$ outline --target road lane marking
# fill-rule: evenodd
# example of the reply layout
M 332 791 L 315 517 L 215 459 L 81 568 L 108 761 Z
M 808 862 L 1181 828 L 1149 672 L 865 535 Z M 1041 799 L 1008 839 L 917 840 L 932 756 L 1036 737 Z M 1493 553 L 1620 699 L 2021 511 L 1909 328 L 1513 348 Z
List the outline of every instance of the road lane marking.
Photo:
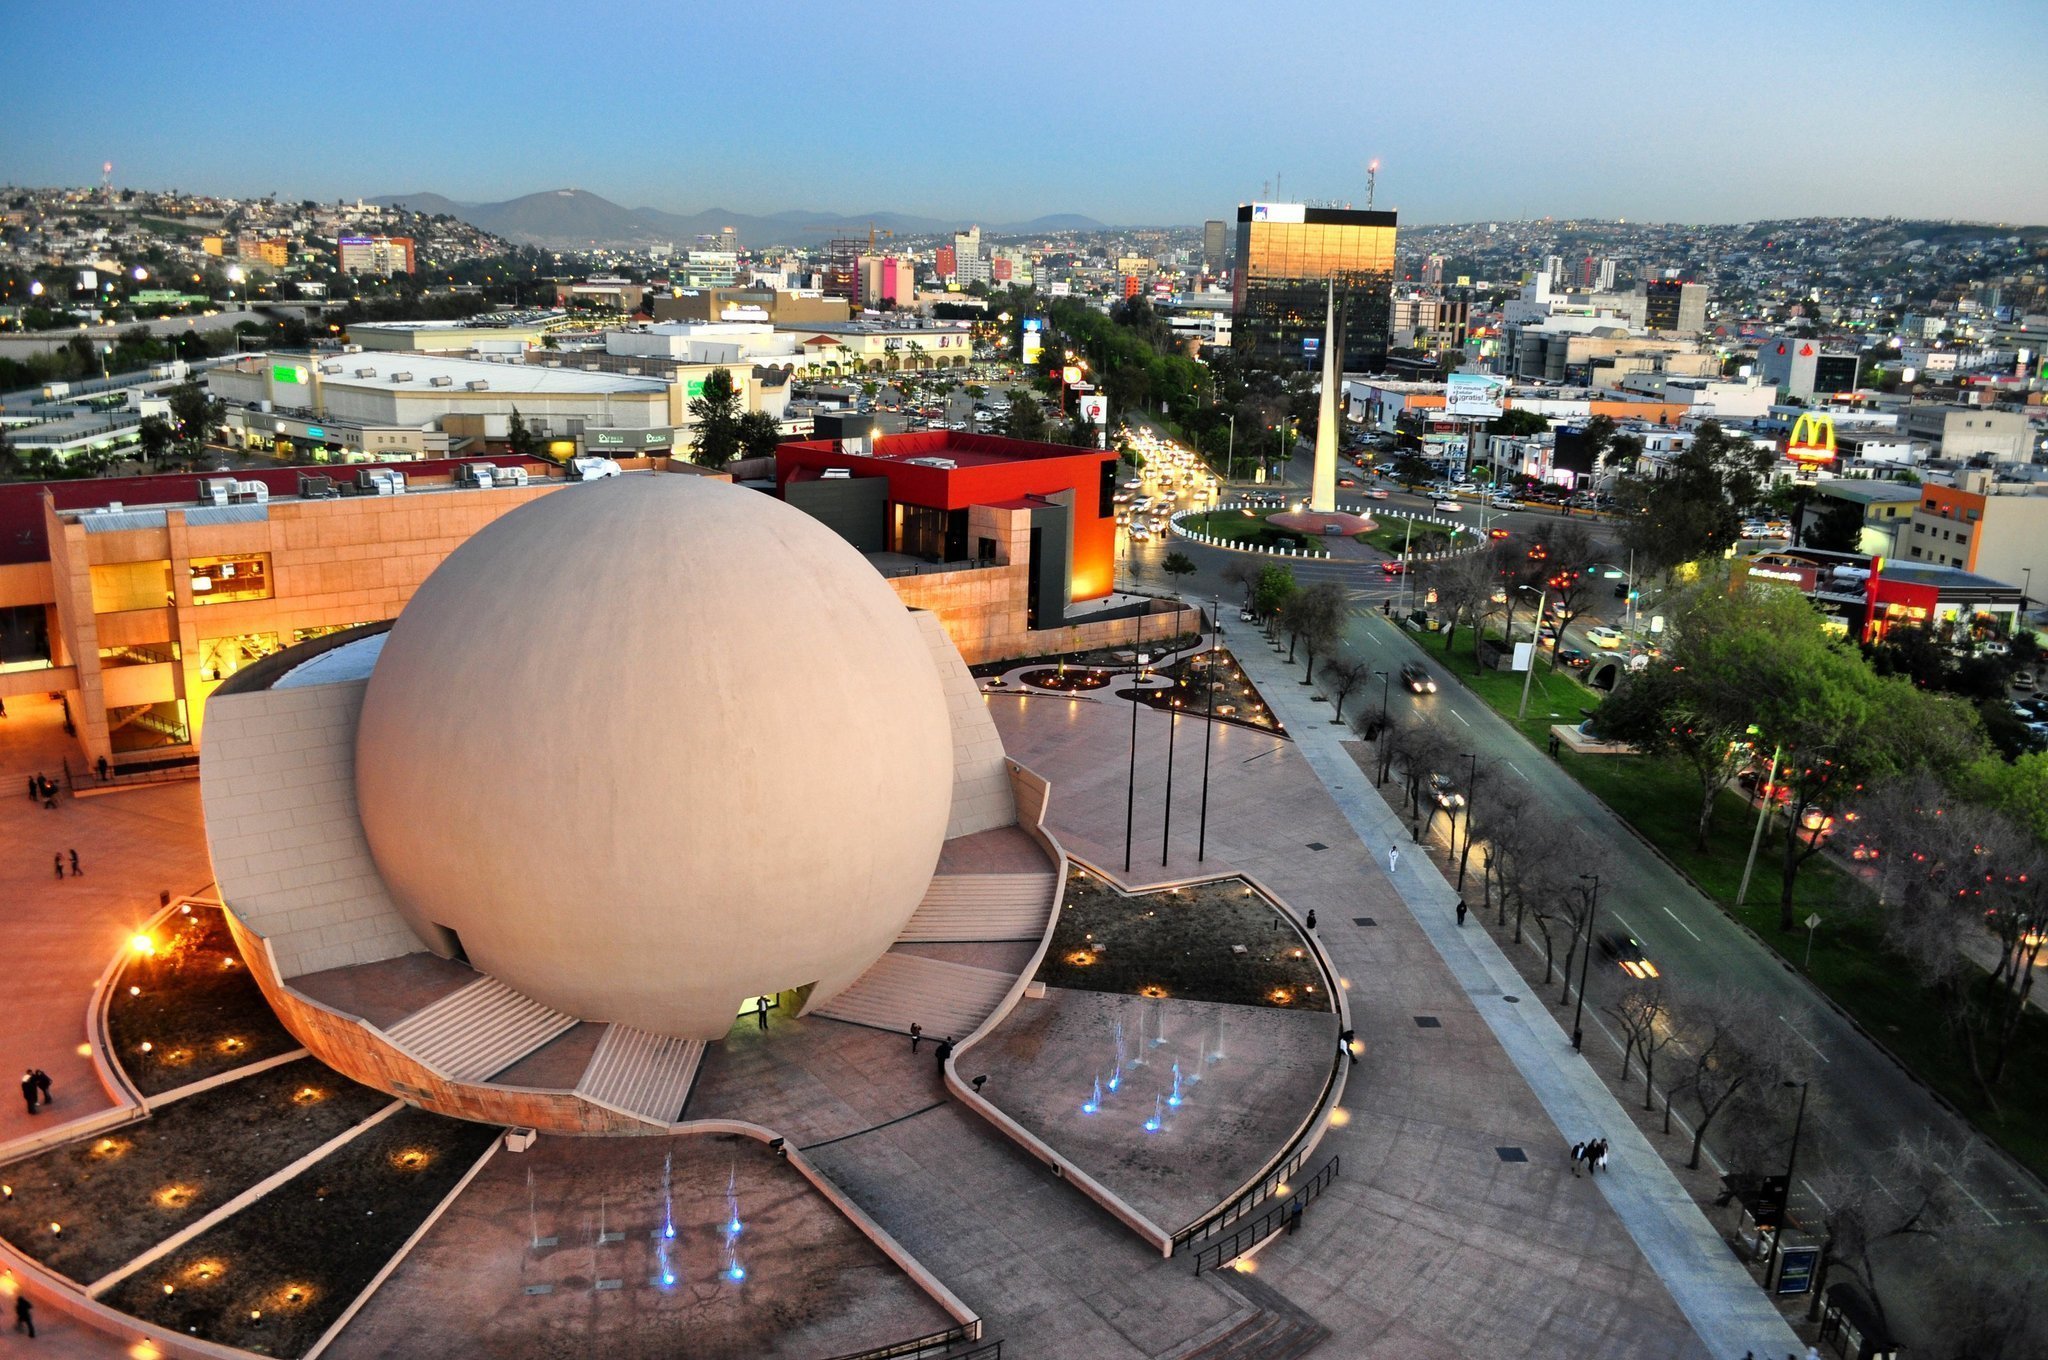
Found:
M 1944 1167 L 1943 1173 L 1985 1216 L 1993 1226 L 2006 1226 L 2003 1222 L 1987 1207 L 1958 1179 Z
M 1472 725 L 1454 708 L 1449 710 L 1453 716 L 1457 718 L 1462 723 L 1469 727 Z
M 1777 1016 L 1795 1036 L 1825 1062 L 1831 1062 L 1823 1052 L 1810 1040 L 1796 1029 L 1786 1017 L 1782 1015 Z
M 1504 760 L 1503 763 L 1526 781 L 1528 777 L 1511 761 Z
M 1702 937 L 1695 932 L 1674 912 L 1667 905 L 1663 909 L 1668 916 L 1697 941 L 1702 941 Z

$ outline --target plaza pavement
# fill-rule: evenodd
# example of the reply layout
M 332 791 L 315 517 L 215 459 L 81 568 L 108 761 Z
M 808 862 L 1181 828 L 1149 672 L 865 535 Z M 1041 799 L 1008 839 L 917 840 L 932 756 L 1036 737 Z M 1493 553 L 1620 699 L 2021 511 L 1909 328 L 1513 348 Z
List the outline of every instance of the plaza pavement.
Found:
M 1584 1060 L 1570 1049 L 1568 1036 L 1545 1006 L 1524 995 L 1527 986 L 1486 931 L 1459 929 L 1453 912 L 1459 896 L 1413 839 L 1402 819 L 1383 802 L 1344 747 L 1349 728 L 1329 722 L 1327 705 L 1315 702 L 1299 675 L 1249 628 L 1237 640 L 1245 672 L 1267 693 L 1267 703 L 1293 733 L 1301 756 L 1325 785 L 1357 837 L 1371 849 L 1376 874 L 1391 848 L 1406 848 L 1391 879 L 1402 903 L 1554 1125 L 1554 1148 L 1584 1135 L 1609 1138 L 1613 1171 L 1599 1179 L 1600 1192 L 1631 1239 L 1638 1246 L 1711 1354 L 1719 1355 L 1797 1353 L 1801 1344 L 1763 1291 L 1756 1285 L 1676 1178 Z

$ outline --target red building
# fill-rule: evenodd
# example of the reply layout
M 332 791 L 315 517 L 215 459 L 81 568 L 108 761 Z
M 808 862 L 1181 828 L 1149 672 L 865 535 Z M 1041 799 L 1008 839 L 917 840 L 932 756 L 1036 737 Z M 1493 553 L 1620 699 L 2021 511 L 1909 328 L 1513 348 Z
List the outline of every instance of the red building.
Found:
M 942 279 L 952 278 L 957 272 L 957 259 L 955 249 L 950 246 L 937 247 L 935 258 L 935 275 Z
M 1043 629 L 1066 621 L 1067 605 L 1108 595 L 1114 586 L 1116 453 L 964 433 L 931 432 L 785 443 L 776 452 L 777 494 L 828 524 L 856 547 L 876 558 L 883 570 L 1005 565 L 1027 570 L 1030 626 Z

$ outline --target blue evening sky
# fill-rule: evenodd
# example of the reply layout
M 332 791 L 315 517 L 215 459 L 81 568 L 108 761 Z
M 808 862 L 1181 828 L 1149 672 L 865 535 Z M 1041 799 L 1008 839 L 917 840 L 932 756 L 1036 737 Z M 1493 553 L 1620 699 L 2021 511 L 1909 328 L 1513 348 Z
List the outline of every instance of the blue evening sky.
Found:
M 1869 214 L 2048 222 L 2048 4 L 2040 0 L 1789 0 L 1768 4 L 1606 0 L 1444 4 L 1230 0 L 1013 4 L 958 0 L 776 0 L 772 3 L 416 0 L 94 3 L 6 0 L 0 12 L 0 182 L 88 184 L 110 158 L 118 185 L 318 198 L 428 191 L 471 202 L 576 186 L 628 205 L 671 209 L 898 211 L 989 222 L 1076 211 L 1114 223 L 1187 223 L 1224 215 L 1278 175 L 1284 197 L 1363 202 L 1365 162 L 1382 160 L 1379 200 L 1413 223 L 1552 215 L 1688 221 Z

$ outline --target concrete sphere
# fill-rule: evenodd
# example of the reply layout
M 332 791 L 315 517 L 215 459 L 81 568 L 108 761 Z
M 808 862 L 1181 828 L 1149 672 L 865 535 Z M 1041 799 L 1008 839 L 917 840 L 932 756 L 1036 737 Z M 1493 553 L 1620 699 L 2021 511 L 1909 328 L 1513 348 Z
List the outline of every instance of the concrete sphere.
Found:
M 893 942 L 929 884 L 946 830 L 953 778 L 950 725 L 938 671 L 923 637 L 890 587 L 856 551 L 820 522 L 761 493 L 681 474 L 619 478 L 555 491 L 491 523 L 444 559 L 399 616 L 367 685 L 356 744 L 360 819 L 377 865 L 408 924 L 439 953 L 459 945 L 476 968 L 574 1016 L 703 1040 L 724 1036 L 745 997 L 814 985 L 811 1004 L 842 990 Z

